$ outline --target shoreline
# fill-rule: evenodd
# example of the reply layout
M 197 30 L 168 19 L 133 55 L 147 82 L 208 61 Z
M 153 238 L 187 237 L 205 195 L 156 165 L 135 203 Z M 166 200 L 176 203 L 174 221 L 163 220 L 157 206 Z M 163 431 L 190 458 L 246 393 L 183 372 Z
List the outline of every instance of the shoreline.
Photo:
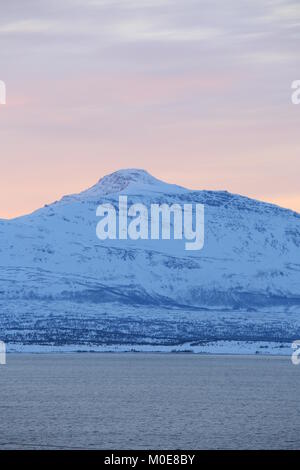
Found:
M 39 345 L 26 345 L 7 343 L 6 350 L 7 354 L 83 354 L 92 353 L 105 354 L 109 353 L 118 354 L 175 354 L 198 355 L 206 356 L 211 355 L 256 356 L 292 356 L 293 350 L 290 343 L 283 342 L 231 341 L 200 342 L 202 344 L 186 343 L 179 345 L 135 345 L 125 344 L 103 345 Z

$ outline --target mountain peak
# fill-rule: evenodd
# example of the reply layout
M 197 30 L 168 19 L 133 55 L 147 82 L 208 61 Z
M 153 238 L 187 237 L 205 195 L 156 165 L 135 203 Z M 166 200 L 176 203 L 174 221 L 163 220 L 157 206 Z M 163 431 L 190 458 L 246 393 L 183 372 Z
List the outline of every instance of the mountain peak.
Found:
M 144 169 L 132 168 L 127 169 L 121 169 L 114 172 L 103 177 L 93 186 L 87 190 L 82 192 L 81 195 L 86 196 L 94 196 L 120 192 L 125 190 L 130 192 L 130 189 L 144 189 L 160 191 L 161 190 L 167 190 L 172 192 L 176 190 L 184 191 L 184 188 L 164 182 L 156 178 Z
M 106 183 L 113 184 L 117 183 L 120 184 L 133 182 L 151 184 L 155 183 L 156 179 L 145 170 L 143 169 L 131 168 L 129 169 L 121 169 L 116 171 L 101 178 L 100 179 L 97 184 L 106 185 Z

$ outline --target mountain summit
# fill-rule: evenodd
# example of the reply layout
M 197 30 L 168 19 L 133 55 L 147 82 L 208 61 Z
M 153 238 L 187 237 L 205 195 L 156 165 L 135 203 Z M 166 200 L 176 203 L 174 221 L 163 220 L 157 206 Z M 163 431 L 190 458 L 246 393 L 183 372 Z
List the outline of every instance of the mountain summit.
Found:
M 122 188 L 123 184 L 127 185 L 131 183 L 144 184 L 148 184 L 153 185 L 159 183 L 159 180 L 149 174 L 146 170 L 133 168 L 134 169 L 122 169 L 114 172 L 110 174 L 106 175 L 99 180 L 98 185 L 103 185 L 108 186 L 118 184 L 120 185 L 120 191 Z
M 117 193 L 121 193 L 135 191 L 156 191 L 158 192 L 167 191 L 171 192 L 186 191 L 186 189 L 179 186 L 170 184 L 162 181 L 154 177 L 145 170 L 141 169 L 122 169 L 101 178 L 97 183 L 87 190 L 79 194 L 82 196 L 96 196 Z

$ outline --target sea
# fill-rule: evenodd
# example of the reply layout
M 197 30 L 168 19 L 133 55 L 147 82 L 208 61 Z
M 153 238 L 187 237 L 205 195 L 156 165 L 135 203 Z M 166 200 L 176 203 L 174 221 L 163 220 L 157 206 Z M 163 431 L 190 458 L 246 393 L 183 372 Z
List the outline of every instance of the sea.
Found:
M 170 449 L 300 449 L 300 366 L 295 366 L 289 357 L 142 353 L 66 353 L 62 354 L 7 354 L 7 365 L 0 365 L 0 449 Z

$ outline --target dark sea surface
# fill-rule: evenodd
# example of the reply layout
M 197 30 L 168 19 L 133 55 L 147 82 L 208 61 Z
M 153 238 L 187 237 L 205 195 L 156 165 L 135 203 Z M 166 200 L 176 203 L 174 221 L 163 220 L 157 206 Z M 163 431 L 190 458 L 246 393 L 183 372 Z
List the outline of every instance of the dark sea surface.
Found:
M 0 366 L 0 449 L 9 449 L 202 449 L 300 449 L 300 366 L 295 366 L 288 357 L 238 356 L 204 356 L 188 354 L 97 354 L 10 354 L 7 358 L 7 365 Z

